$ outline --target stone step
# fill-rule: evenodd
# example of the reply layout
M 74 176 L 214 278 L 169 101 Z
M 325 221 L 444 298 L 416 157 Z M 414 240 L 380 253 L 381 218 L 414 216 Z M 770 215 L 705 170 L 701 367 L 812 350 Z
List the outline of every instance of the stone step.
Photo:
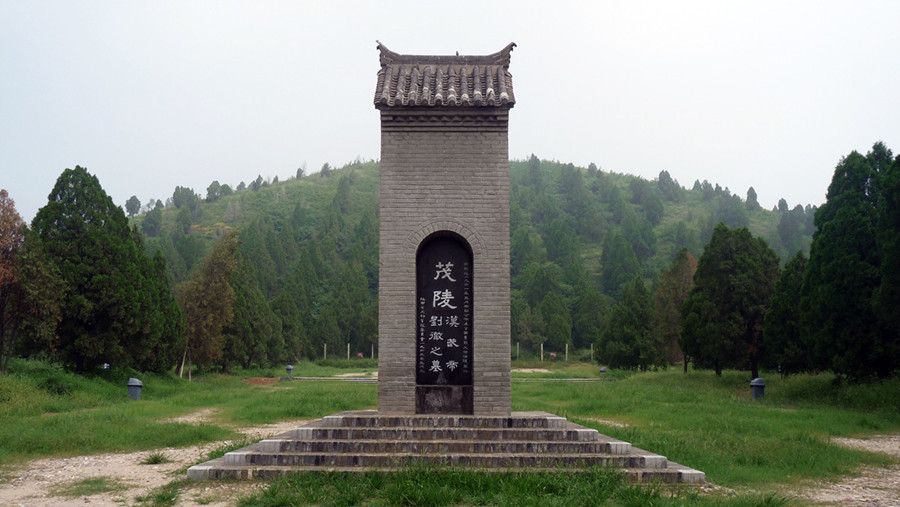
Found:
M 352 411 L 323 417 L 321 424 L 326 427 L 348 427 L 361 428 L 384 427 L 423 427 L 446 428 L 565 428 L 569 423 L 564 417 L 542 412 L 514 412 L 509 416 L 434 415 L 422 415 L 400 416 L 380 415 L 375 411 Z
M 400 467 L 385 467 L 376 469 L 359 467 L 310 466 L 299 467 L 293 466 L 268 466 L 226 465 L 222 457 L 190 468 L 186 477 L 191 480 L 232 480 L 271 479 L 286 475 L 307 472 L 325 472 L 358 473 L 375 471 L 386 472 L 400 471 Z M 657 469 L 623 468 L 619 470 L 630 482 L 657 482 L 687 484 L 703 484 L 706 476 L 701 472 L 669 461 L 666 468 Z M 559 467 L 545 468 L 534 467 L 526 470 L 512 470 L 504 468 L 489 469 L 478 469 L 479 472 L 498 473 L 521 473 L 547 471 L 558 472 L 567 470 Z
M 527 454 L 540 453 L 602 453 L 622 455 L 629 452 L 630 443 L 618 441 L 500 441 L 458 440 L 454 439 L 442 440 L 381 440 L 377 439 L 365 440 L 298 440 L 287 438 L 265 439 L 258 444 L 264 452 L 372 453 L 515 453 Z
M 706 477 L 703 473 L 668 461 L 665 457 L 632 447 L 629 443 L 603 435 L 596 431 L 547 413 L 514 413 L 509 417 L 483 416 L 401 416 L 379 415 L 374 411 L 353 411 L 335 414 L 227 454 L 221 458 L 189 468 L 187 477 L 196 479 L 272 477 L 286 473 L 331 470 L 395 470 L 410 466 L 458 466 L 488 471 L 535 470 L 572 471 L 585 467 L 600 466 L 620 469 L 630 480 L 643 482 L 655 480 L 667 482 L 702 483 Z
M 358 467 L 373 468 L 423 465 L 442 466 L 459 466 L 480 468 L 571 467 L 601 466 L 606 467 L 652 469 L 666 468 L 667 462 L 666 457 L 649 453 L 620 455 L 580 453 L 562 454 L 511 454 L 507 453 L 479 454 L 367 453 L 342 454 L 305 452 L 287 452 L 267 453 L 253 448 L 227 453 L 224 457 L 224 464 L 231 466 L 277 466 L 300 467 L 314 466 L 319 467 Z
M 298 440 L 434 440 L 517 441 L 599 441 L 599 434 L 596 430 L 580 427 L 573 427 L 566 429 L 524 428 L 465 428 L 385 427 L 358 428 L 352 427 L 324 427 L 311 425 L 293 430 L 291 438 Z

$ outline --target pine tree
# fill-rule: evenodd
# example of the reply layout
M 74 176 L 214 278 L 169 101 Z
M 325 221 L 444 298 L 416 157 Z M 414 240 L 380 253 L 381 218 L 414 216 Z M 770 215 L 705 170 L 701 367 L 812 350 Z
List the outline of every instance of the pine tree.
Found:
M 135 216 L 140 210 L 141 205 L 140 201 L 137 197 L 133 195 L 126 202 L 126 210 L 129 217 Z
M 682 318 L 681 309 L 693 285 L 693 278 L 697 268 L 697 261 L 686 249 L 682 249 L 673 259 L 668 268 L 663 270 L 660 275 L 660 283 L 654 297 L 654 330 L 664 343 L 667 360 L 672 364 L 686 360 L 679 345 L 682 328 Z
M 158 288 L 147 267 L 151 265 L 142 246 L 138 244 L 123 212 L 102 189 L 98 180 L 82 167 L 63 171 L 50 195 L 48 204 L 39 210 L 33 222 L 48 258 L 57 268 L 70 289 L 66 294 L 59 326 L 59 346 L 57 353 L 59 359 L 81 371 L 105 362 L 122 366 L 145 367 L 145 360 L 159 339 L 174 340 L 178 337 L 161 334 L 155 321 L 161 301 L 153 295 Z
M 840 375 L 858 378 L 890 376 L 897 364 L 894 344 L 897 338 L 882 334 L 872 301 L 881 282 L 881 261 L 876 240 L 877 209 L 882 175 L 890 163 L 891 153 L 880 142 L 865 157 L 854 151 L 840 161 L 835 170 L 824 205 L 814 214 L 816 227 L 801 293 L 801 322 L 816 369 L 830 369 Z
M 622 223 L 622 234 L 628 240 L 637 259 L 642 262 L 652 257 L 656 252 L 656 237 L 650 222 L 635 213 L 627 213 Z
M 762 208 L 761 207 L 757 199 L 757 194 L 754 188 L 752 186 L 748 188 L 745 204 L 745 206 L 748 211 L 756 211 Z
M 271 308 L 254 277 L 249 259 L 241 257 L 229 281 L 235 295 L 233 309 L 235 318 L 223 328 L 222 366 L 224 371 L 233 363 L 248 369 L 252 364 L 267 366 L 284 360 L 284 344 L 282 332 L 282 324 Z
M 297 288 L 287 287 L 271 302 L 271 309 L 281 322 L 281 332 L 284 343 L 284 359 L 289 362 L 297 362 L 303 354 L 303 346 L 307 338 L 307 334 L 301 316 L 301 311 L 295 299 L 298 292 Z
M 797 373 L 811 370 L 810 356 L 800 323 L 800 308 L 801 286 L 808 261 L 801 251 L 786 264 L 780 278 L 776 284 L 775 291 L 765 318 L 765 337 L 770 356 L 768 363 L 777 368 L 784 374 Z
M 621 300 L 612 308 L 608 325 L 602 336 L 601 345 L 601 360 L 616 368 L 636 368 L 642 371 L 666 365 L 664 343 L 652 329 L 653 315 L 653 308 L 650 295 L 639 275 L 623 286 L 623 294 Z
M 181 366 L 188 365 L 189 375 L 191 363 L 204 367 L 221 358 L 224 340 L 222 333 L 223 328 L 231 323 L 234 318 L 234 309 L 235 293 L 229 281 L 232 273 L 237 265 L 235 254 L 239 241 L 236 232 L 229 232 L 218 241 L 212 252 L 204 261 L 200 269 L 195 272 L 190 280 L 178 286 L 178 301 L 185 318 L 185 332 L 186 342 Z
M 683 324 L 681 348 L 698 366 L 712 366 L 719 376 L 725 367 L 749 368 L 754 378 L 758 376 L 759 363 L 766 356 L 763 330 L 765 313 L 774 290 L 774 285 L 778 275 L 778 257 L 761 238 L 754 238 L 746 228 L 732 229 L 719 223 L 699 260 L 694 278 L 695 284 L 682 308 Z
M 5 308 L 1 311 L 6 345 L 0 344 L 0 370 L 6 373 L 9 359 L 14 354 L 30 357 L 52 359 L 54 350 L 57 346 L 57 327 L 62 315 L 62 306 L 68 286 L 60 277 L 58 271 L 53 264 L 48 261 L 39 238 L 32 232 L 26 230 L 24 243 L 17 253 L 14 266 L 17 281 L 5 291 Z
M 163 206 L 157 200 L 157 203 L 153 209 L 146 214 L 142 223 L 142 229 L 144 233 L 149 236 L 158 236 L 160 232 L 162 224 L 162 212 Z
M 881 258 L 881 281 L 874 300 L 876 313 L 884 325 L 883 337 L 900 336 L 900 154 L 884 172 L 878 205 L 877 226 L 877 242 Z M 886 352 L 895 359 L 894 369 L 900 359 L 900 338 L 892 341 L 885 340 Z
M 587 284 L 583 284 L 578 290 L 573 313 L 573 342 L 576 348 L 586 348 L 599 341 L 601 331 L 606 327 L 609 311 L 609 305 L 607 297 Z
M 563 351 L 567 344 L 571 344 L 571 332 L 572 328 L 571 319 L 571 313 L 564 299 L 557 292 L 548 292 L 539 305 L 540 312 L 544 317 L 546 333 L 547 347 L 552 351 Z
M 601 278 L 601 286 L 604 293 L 616 298 L 620 293 L 622 285 L 640 274 L 640 265 L 632 247 L 621 233 L 616 232 L 607 235 L 601 256 L 602 273 Z

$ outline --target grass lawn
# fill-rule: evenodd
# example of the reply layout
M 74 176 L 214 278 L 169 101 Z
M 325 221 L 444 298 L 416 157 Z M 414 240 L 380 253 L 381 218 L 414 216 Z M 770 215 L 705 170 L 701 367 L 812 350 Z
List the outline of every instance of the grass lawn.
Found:
M 513 372 L 512 410 L 552 412 L 706 473 L 708 482 L 748 492 L 729 497 L 701 495 L 691 488 L 641 487 L 624 484 L 616 474 L 596 469 L 568 475 L 564 481 L 552 473 L 483 473 L 441 469 L 409 469 L 396 474 L 304 474 L 275 481 L 263 492 L 244 499 L 242 505 L 349 504 L 365 502 L 372 505 L 418 504 L 602 504 L 606 505 L 685 504 L 774 505 L 785 503 L 779 492 L 806 481 L 839 477 L 865 464 L 880 466 L 892 463 L 887 456 L 845 449 L 829 442 L 832 436 L 858 436 L 900 432 L 900 380 L 861 385 L 837 382 L 832 375 L 782 377 L 766 373 L 766 398 L 754 401 L 750 396 L 748 373 L 727 371 L 721 378 L 707 371 L 602 372 L 594 364 L 555 362 L 513 363 L 514 369 L 544 369 L 550 372 Z M 41 457 L 128 451 L 187 445 L 238 437 L 233 428 L 296 418 L 313 418 L 344 410 L 372 408 L 376 405 L 376 384 L 344 382 L 284 382 L 263 387 L 242 381 L 248 377 L 280 377 L 284 369 L 241 371 L 231 375 L 199 375 L 191 382 L 166 375 L 108 372 L 78 377 L 42 362 L 13 361 L 10 375 L 0 378 L 0 465 Z M 306 362 L 294 365 L 293 376 L 330 376 L 353 372 L 372 373 L 374 362 L 337 361 L 318 364 Z M 198 426 L 164 420 L 205 408 L 215 408 L 215 423 Z M 126 385 L 129 376 L 138 376 L 144 383 L 141 402 L 128 400 Z M 556 382 L 552 378 L 611 378 L 609 382 Z M 163 497 L 176 499 L 180 481 Z M 517 382 L 529 378 L 550 379 L 542 382 Z

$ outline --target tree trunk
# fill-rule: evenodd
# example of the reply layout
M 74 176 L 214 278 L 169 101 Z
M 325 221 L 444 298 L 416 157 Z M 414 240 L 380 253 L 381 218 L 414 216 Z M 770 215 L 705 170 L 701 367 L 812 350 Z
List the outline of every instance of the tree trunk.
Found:
M 689 359 L 687 355 L 685 355 L 683 361 L 683 372 L 686 374 L 688 371 L 688 363 Z
M 717 361 L 716 360 L 715 367 L 715 371 L 717 376 L 720 377 L 722 376 L 722 368 L 719 362 Z
M 181 359 L 178 366 L 179 374 L 179 378 L 183 378 L 183 376 L 184 366 L 187 354 L 187 348 L 185 348 L 185 350 Z
M 751 359 L 751 364 L 752 378 L 754 379 L 759 378 L 759 374 L 758 361 L 755 359 Z

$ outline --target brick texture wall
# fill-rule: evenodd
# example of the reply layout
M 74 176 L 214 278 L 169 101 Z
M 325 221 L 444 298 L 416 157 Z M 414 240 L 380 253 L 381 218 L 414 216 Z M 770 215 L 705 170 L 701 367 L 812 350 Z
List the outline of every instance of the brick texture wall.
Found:
M 476 415 L 507 415 L 510 411 L 509 214 L 508 109 L 479 108 L 473 112 L 455 110 L 381 110 L 382 134 L 380 200 L 380 258 L 378 411 L 388 414 L 415 414 L 416 360 L 416 252 L 422 241 L 434 232 L 451 231 L 466 239 L 473 251 L 473 408 Z

